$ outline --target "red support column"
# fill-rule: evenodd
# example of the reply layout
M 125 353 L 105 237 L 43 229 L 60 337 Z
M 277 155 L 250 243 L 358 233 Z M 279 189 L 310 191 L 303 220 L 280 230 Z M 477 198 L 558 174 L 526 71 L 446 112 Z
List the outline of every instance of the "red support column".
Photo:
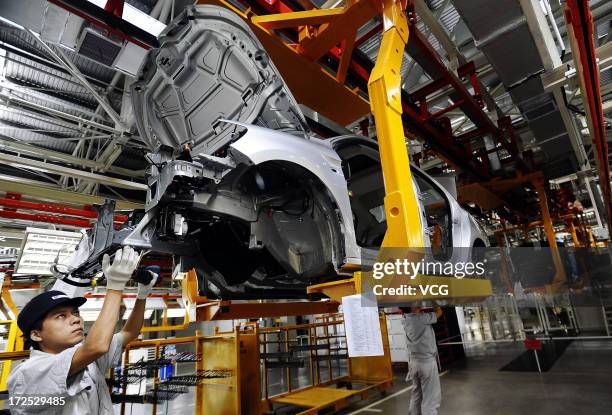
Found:
M 108 0 L 104 8 L 104 10 L 111 13 L 117 17 L 122 18 L 124 4 L 124 0 Z
M 576 69 L 578 74 L 583 95 L 584 105 L 591 134 L 593 146 L 597 155 L 597 164 L 599 172 L 599 179 L 605 207 L 609 232 L 612 232 L 612 187 L 610 183 L 610 172 L 608 150 L 602 106 L 599 69 L 597 64 L 594 39 L 593 21 L 587 0 L 567 0 L 564 7 L 564 11 L 573 53 Z

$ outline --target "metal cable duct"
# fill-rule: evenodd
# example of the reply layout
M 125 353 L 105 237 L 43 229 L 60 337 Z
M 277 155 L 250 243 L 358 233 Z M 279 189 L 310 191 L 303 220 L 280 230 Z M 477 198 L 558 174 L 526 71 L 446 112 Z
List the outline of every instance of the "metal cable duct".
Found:
M 559 109 L 560 104 L 553 94 L 545 91 L 540 76 L 547 69 L 545 61 L 554 61 L 553 56 L 543 56 L 542 49 L 538 47 L 529 26 L 527 17 L 520 4 L 530 3 L 513 0 L 453 0 L 454 5 L 472 34 L 477 48 L 481 51 L 498 74 L 529 127 L 535 138 L 537 144 L 546 155 L 546 163 L 543 167 L 546 177 L 556 177 L 578 170 L 578 162 L 568 134 L 567 125 Z

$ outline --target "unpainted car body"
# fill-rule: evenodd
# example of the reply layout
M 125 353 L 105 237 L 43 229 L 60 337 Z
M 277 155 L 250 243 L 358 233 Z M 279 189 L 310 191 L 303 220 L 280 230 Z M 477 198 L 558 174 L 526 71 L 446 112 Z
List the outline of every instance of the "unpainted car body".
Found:
M 194 267 L 198 270 L 201 294 L 217 298 L 303 298 L 306 285 L 337 279 L 361 264 L 363 250 L 377 250 L 386 229 L 383 204 L 384 190 L 376 141 L 358 136 L 345 136 L 323 141 L 311 134 L 299 107 L 257 38 L 240 18 L 228 10 L 212 6 L 189 7 L 160 37 L 161 48 L 150 52 L 139 78 L 131 90 L 139 132 L 150 146 L 147 197 L 144 218 L 114 234 L 114 242 L 168 252 L 180 256 L 183 269 Z M 436 243 L 448 247 L 441 259 L 453 261 L 466 260 L 464 252 L 453 248 L 486 244 L 486 237 L 472 218 L 443 187 L 425 173 L 413 167 L 415 189 L 420 189 L 419 198 L 427 246 L 434 235 Z

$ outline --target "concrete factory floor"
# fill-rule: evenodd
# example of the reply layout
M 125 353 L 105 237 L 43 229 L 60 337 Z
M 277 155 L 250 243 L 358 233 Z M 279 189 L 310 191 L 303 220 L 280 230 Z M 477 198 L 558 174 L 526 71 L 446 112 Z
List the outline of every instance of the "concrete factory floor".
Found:
M 441 378 L 442 392 L 442 402 L 439 415 L 518 415 L 531 414 L 544 415 L 603 414 L 612 412 L 612 341 L 573 341 L 547 373 L 498 371 L 502 367 L 524 352 L 522 344 L 489 344 L 466 350 L 468 357 L 465 362 L 443 374 Z M 377 402 L 371 401 L 342 412 L 342 414 L 365 414 L 406 415 L 410 399 L 410 385 L 404 382 L 404 374 L 398 374 L 393 391 Z
M 516 415 L 535 414 L 540 415 L 609 414 L 612 410 L 612 341 L 572 341 L 547 373 L 499 371 L 525 352 L 522 343 L 505 343 L 478 345 L 466 349 L 467 359 L 442 375 L 441 379 L 443 399 L 439 415 Z M 394 386 L 384 397 L 375 396 L 368 401 L 360 402 L 341 412 L 342 415 L 361 414 L 407 415 L 411 389 L 404 379 L 404 371 L 397 371 Z M 193 391 L 168 403 L 158 406 L 157 414 L 194 413 L 194 398 Z M 126 414 L 151 414 L 151 407 L 142 405 L 127 405 Z M 280 413 L 287 414 L 299 412 L 298 408 L 281 408 Z M 275 383 L 274 376 L 270 376 L 270 382 Z

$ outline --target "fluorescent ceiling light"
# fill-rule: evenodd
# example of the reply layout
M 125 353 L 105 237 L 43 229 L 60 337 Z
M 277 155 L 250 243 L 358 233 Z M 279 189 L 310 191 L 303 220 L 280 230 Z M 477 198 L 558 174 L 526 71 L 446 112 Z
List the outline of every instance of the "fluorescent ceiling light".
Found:
M 78 309 L 82 312 L 83 311 L 100 311 L 102 308 L 104 302 L 104 298 L 99 298 L 95 297 L 97 298 L 87 298 L 87 301 Z
M 100 311 L 98 310 L 80 310 L 80 315 L 83 319 L 84 321 L 88 322 L 92 321 L 96 321 L 99 315 Z
M 125 3 L 122 17 L 126 21 L 132 24 L 157 37 L 161 32 L 165 29 L 166 25 L 146 14 L 134 7 L 127 3 Z
M 144 317 L 146 319 L 150 319 L 152 315 L 154 310 L 164 310 L 167 306 L 163 298 L 155 297 L 151 297 L 146 300 L 146 303 Z M 131 312 L 134 307 L 136 300 L 135 298 L 124 298 L 123 301 L 126 307 L 126 310 L 122 318 L 125 320 L 128 318 Z
M 163 298 L 157 297 L 149 297 L 146 301 L 146 309 L 148 310 L 163 309 L 168 308 Z M 133 309 L 137 298 L 124 298 L 123 301 L 127 309 Z
M 101 310 L 80 310 L 80 314 L 84 321 L 90 322 L 98 319 Z M 145 310 L 144 317 L 146 319 L 150 319 L 154 310 Z M 122 318 L 123 320 L 127 320 L 132 310 L 127 310 L 124 314 Z
M 145 310 L 144 317 L 145 321 L 146 320 L 150 319 L 152 315 L 154 310 Z M 123 320 L 127 320 L 132 310 L 126 310 L 122 318 Z
M 167 309 L 166 313 L 168 318 L 181 318 L 185 316 L 186 312 L 187 311 L 183 308 L 174 308 L 170 309 Z
M 84 234 L 77 232 L 71 232 L 37 228 L 27 227 L 21 247 L 20 252 L 16 267 L 15 275 L 25 275 L 30 274 L 50 276 L 52 275 L 50 268 L 54 263 L 63 264 L 67 262 L 74 252 Z
M 122 19 L 157 37 L 165 29 L 166 25 L 127 3 L 124 3 Z M 108 1 L 105 0 L 87 0 L 91 3 L 103 9 Z

